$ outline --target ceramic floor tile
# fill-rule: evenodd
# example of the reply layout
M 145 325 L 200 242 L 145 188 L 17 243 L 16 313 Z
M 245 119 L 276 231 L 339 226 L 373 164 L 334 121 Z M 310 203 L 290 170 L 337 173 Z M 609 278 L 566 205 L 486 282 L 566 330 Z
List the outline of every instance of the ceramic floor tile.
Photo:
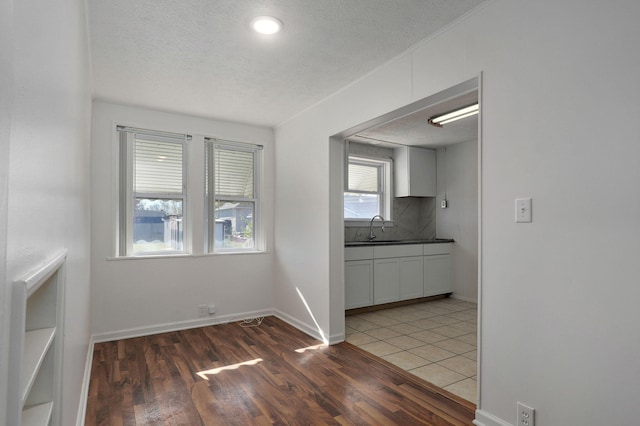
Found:
M 380 315 L 374 315 L 370 316 L 365 318 L 365 319 L 370 322 L 384 327 L 391 325 L 395 325 L 400 323 L 400 321 Z
M 477 334 L 475 333 L 471 333 L 466 335 L 456 337 L 455 339 L 474 346 L 477 346 Z
M 353 334 L 358 332 L 359 331 L 355 329 L 348 326 L 345 326 L 345 335 L 348 335 Z
M 462 321 L 464 322 L 459 322 L 450 324 L 449 326 L 456 329 L 460 330 L 464 332 L 464 334 L 472 333 L 476 332 L 477 328 L 478 327 L 474 324 L 468 322 Z
M 384 340 L 399 336 L 402 334 L 389 328 L 387 328 L 381 327 L 383 328 L 379 328 L 371 330 L 366 331 L 366 334 L 368 334 L 378 339 L 379 340 Z
M 401 349 L 390 344 L 382 341 L 372 342 L 372 343 L 365 344 L 358 346 L 362 349 L 375 355 L 380 357 L 394 353 L 402 351 Z
M 423 330 L 426 330 L 434 328 L 440 327 L 443 325 L 439 323 L 428 319 L 420 319 L 422 320 L 413 321 L 408 324 L 418 327 Z
M 409 336 L 404 335 L 389 339 L 385 339 L 386 342 L 398 347 L 404 350 L 412 349 L 424 345 L 423 341 L 413 338 Z
M 466 321 L 468 320 L 477 318 L 477 312 L 472 310 L 466 310 L 464 311 L 456 312 L 449 314 L 446 315 L 447 317 L 457 319 L 461 321 Z
M 452 313 L 452 311 L 448 309 L 441 307 L 430 307 L 424 310 L 427 312 L 433 313 L 435 314 L 442 315 Z
M 433 345 L 425 345 L 416 348 L 410 349 L 408 352 L 426 359 L 430 361 L 435 362 L 443 360 L 452 357 L 456 356 L 456 354 L 452 352 L 446 350 Z
M 361 331 L 365 331 L 381 327 L 376 324 L 370 322 L 356 316 L 350 316 L 345 318 L 345 323 L 346 325 L 356 330 Z
M 451 352 L 458 354 L 466 353 L 476 349 L 474 346 L 459 341 L 454 339 L 441 340 L 443 341 L 434 342 L 434 345 Z
M 346 325 L 345 330 L 347 341 L 408 371 L 475 403 L 476 399 L 477 319 L 477 305 L 456 299 L 449 298 L 348 316 L 345 320 Z
M 444 304 L 440 306 L 437 308 L 446 309 L 449 311 L 448 313 L 467 310 L 468 308 L 465 307 L 460 305 L 461 304 Z
M 374 337 L 362 332 L 358 332 L 356 333 L 347 335 L 346 341 L 356 346 L 360 346 L 369 343 L 374 342 L 379 340 Z
M 471 377 L 477 373 L 477 362 L 462 356 L 457 356 L 455 357 L 449 358 L 438 362 L 438 364 L 463 375 L 467 377 Z
M 477 403 L 477 381 L 470 378 L 468 378 L 449 385 L 443 388 L 473 403 Z
M 420 331 L 424 330 L 423 329 L 412 324 L 408 323 L 402 323 L 396 325 L 388 326 L 387 328 L 391 329 L 398 332 L 402 334 L 409 334 L 414 333 Z
M 463 353 L 462 356 L 463 356 L 474 361 L 477 361 L 477 350 L 476 350 L 465 353 Z
M 436 364 L 431 364 L 410 370 L 411 373 L 423 379 L 440 387 L 444 387 L 456 382 L 458 382 L 465 379 L 465 376 Z
M 439 324 L 444 325 L 449 325 L 455 323 L 460 322 L 459 320 L 447 317 L 448 316 L 441 315 L 439 316 L 431 317 L 430 320 Z
M 418 367 L 426 365 L 430 363 L 430 361 L 418 356 L 405 351 L 400 352 L 384 356 L 382 358 L 391 363 L 405 370 L 409 370 L 414 369 Z
M 460 330 L 451 326 L 441 326 L 443 327 L 434 328 L 430 330 L 429 331 L 440 334 L 447 337 L 452 338 L 458 337 L 468 333 L 468 332 Z
M 428 330 L 424 330 L 419 332 L 413 333 L 408 336 L 422 341 L 425 343 L 433 343 L 444 340 L 448 339 L 447 337 L 433 332 Z
M 388 315 L 384 315 L 388 318 L 390 318 L 397 321 L 401 323 L 404 323 L 413 321 L 421 319 L 421 317 L 412 313 L 403 312 L 400 312 L 392 314 Z

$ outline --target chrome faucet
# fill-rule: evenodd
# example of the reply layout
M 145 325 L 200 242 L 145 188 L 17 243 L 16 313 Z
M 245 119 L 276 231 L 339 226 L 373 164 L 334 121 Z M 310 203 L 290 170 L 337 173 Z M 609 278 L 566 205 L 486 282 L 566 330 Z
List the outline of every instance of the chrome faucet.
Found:
M 381 221 L 382 219 L 382 224 L 381 229 L 383 233 L 385 229 L 384 227 L 384 223 L 385 219 L 380 215 L 374 215 L 370 221 L 370 231 L 369 240 L 372 240 L 376 238 L 375 234 L 373 232 L 373 223 L 376 218 L 379 218 Z

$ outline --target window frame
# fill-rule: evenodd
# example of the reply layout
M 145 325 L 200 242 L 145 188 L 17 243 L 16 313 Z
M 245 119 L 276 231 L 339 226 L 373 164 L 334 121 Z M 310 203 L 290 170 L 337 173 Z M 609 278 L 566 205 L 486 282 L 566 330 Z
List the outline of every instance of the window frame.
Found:
M 264 251 L 264 243 L 262 239 L 262 196 L 262 190 L 263 145 L 225 140 L 214 138 L 204 137 L 205 149 L 205 222 L 206 226 L 205 241 L 205 251 L 209 254 L 251 253 Z M 222 149 L 230 151 L 248 152 L 253 154 L 253 197 L 218 196 L 215 190 L 216 186 L 215 175 L 215 149 Z M 253 203 L 253 222 L 252 227 L 253 247 L 215 247 L 215 205 L 216 201 L 245 203 Z
M 179 134 L 118 125 L 115 127 L 118 133 L 119 149 L 118 167 L 119 171 L 118 194 L 118 216 L 116 256 L 142 258 L 152 256 L 182 255 L 191 253 L 188 197 L 189 190 L 188 183 L 188 172 L 189 142 L 193 136 L 186 134 Z M 182 191 L 180 195 L 165 193 L 140 193 L 134 191 L 134 169 L 135 155 L 134 146 L 136 134 L 143 135 L 147 140 L 165 143 L 173 143 L 182 145 Z M 182 250 L 173 249 L 154 251 L 134 251 L 133 231 L 134 223 L 135 198 L 169 199 L 182 201 Z
M 375 157 L 357 154 L 348 154 L 345 163 L 346 168 L 345 173 L 345 187 L 343 193 L 343 204 L 345 193 L 379 194 L 379 200 L 378 213 L 384 217 L 385 221 L 391 224 L 392 220 L 393 178 L 393 163 L 392 159 Z M 351 189 L 349 183 L 349 165 L 356 164 L 370 166 L 378 168 L 378 191 L 374 192 Z M 368 226 L 371 218 L 359 218 L 345 217 L 343 207 L 343 219 L 346 226 Z

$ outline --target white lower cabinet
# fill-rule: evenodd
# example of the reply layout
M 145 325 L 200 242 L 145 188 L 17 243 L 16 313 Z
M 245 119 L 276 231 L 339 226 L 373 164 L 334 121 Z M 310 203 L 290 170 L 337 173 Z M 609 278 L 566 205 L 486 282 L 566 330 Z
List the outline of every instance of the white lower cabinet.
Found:
M 374 304 L 378 304 L 394 302 L 400 300 L 400 283 L 399 260 L 398 258 L 388 258 L 384 259 L 374 259 L 374 282 L 373 284 Z
M 350 309 L 442 294 L 451 293 L 450 262 L 450 244 L 446 243 L 439 244 L 351 247 L 345 248 L 345 308 Z
M 450 266 L 450 254 L 442 254 L 440 255 L 436 255 L 424 256 L 424 297 L 429 296 L 443 294 L 452 292 Z
M 400 286 L 400 300 L 405 300 L 423 297 L 424 287 L 423 256 L 418 256 L 414 257 L 399 258 Z
M 345 262 L 345 308 L 350 309 L 373 305 L 373 260 L 360 260 L 358 261 L 349 261 Z

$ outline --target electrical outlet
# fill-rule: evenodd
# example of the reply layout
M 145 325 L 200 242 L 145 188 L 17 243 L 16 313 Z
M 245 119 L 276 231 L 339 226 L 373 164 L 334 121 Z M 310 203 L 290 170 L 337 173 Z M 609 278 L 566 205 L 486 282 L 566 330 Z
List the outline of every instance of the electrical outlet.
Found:
M 518 411 L 517 426 L 535 426 L 535 409 L 519 402 L 517 404 Z
M 201 317 L 207 317 L 209 314 L 208 309 L 208 305 L 204 304 L 200 304 L 202 305 L 198 305 L 198 316 Z
M 208 305 L 208 314 L 211 315 L 215 314 L 216 310 L 216 306 L 212 304 Z

